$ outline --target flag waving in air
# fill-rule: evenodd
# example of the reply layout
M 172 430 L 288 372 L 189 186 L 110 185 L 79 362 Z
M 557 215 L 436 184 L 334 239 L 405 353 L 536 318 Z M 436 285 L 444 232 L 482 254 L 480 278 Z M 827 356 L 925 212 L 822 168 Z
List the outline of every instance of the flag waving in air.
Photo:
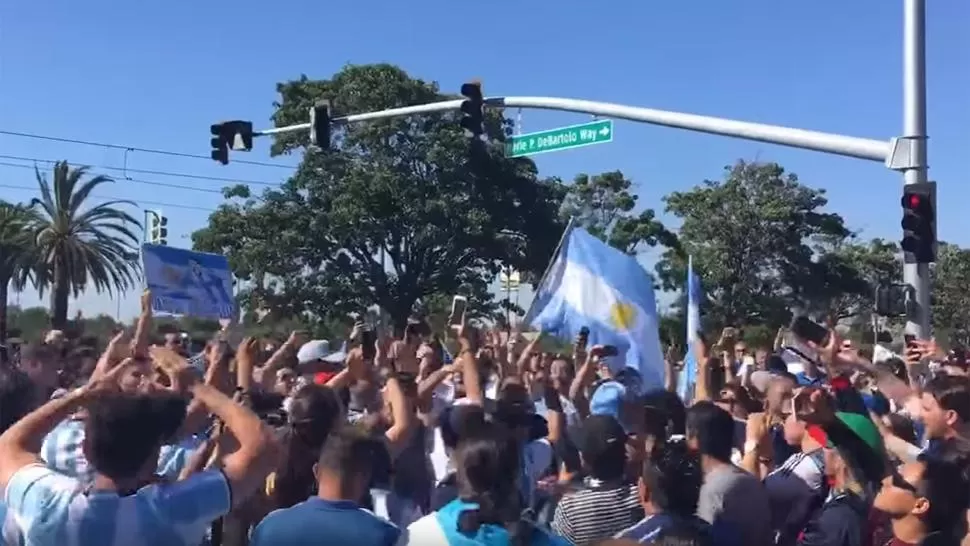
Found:
M 535 298 L 525 318 L 525 323 L 565 340 L 573 340 L 584 326 L 589 328 L 589 345 L 614 345 L 618 356 L 607 362 L 616 372 L 624 366 L 636 370 L 646 388 L 663 386 L 663 363 L 659 340 L 657 312 L 652 280 L 636 259 L 610 246 L 582 229 L 570 224 L 548 270 L 537 288 Z
M 700 334 L 700 301 L 702 297 L 702 291 L 699 277 L 693 272 L 692 258 L 688 257 L 688 262 L 686 286 L 687 298 L 686 321 L 686 333 L 687 345 L 683 368 L 680 374 L 677 384 L 678 393 L 686 403 L 693 398 L 694 388 L 698 368 L 694 350 Z

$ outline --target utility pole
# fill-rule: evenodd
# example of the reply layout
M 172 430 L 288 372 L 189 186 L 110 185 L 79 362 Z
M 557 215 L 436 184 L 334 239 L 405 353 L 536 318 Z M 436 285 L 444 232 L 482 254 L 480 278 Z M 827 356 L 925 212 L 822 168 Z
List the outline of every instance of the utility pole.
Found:
M 919 184 L 927 181 L 926 146 L 925 0 L 904 0 L 903 80 L 903 135 L 886 140 L 879 140 L 779 126 L 609 103 L 554 97 L 483 97 L 484 108 L 533 108 L 584 113 L 607 118 L 616 118 L 662 126 L 779 145 L 883 163 L 887 168 L 904 173 L 905 185 Z M 929 263 L 903 264 L 904 282 L 911 287 L 915 297 L 907 320 L 907 332 L 921 339 L 928 339 L 930 319 L 929 312 L 930 292 Z M 330 118 L 331 124 L 337 125 L 424 114 L 460 110 L 469 98 L 467 98 Z M 312 122 L 251 132 L 251 136 L 265 136 L 312 130 Z
M 904 0 L 903 49 L 903 138 L 908 145 L 908 164 L 903 171 L 905 186 L 928 182 L 927 168 L 926 70 L 925 55 L 925 0 Z M 922 339 L 929 339 L 931 330 L 930 301 L 931 290 L 929 264 L 920 260 L 913 260 L 914 263 L 903 263 L 903 282 L 912 287 L 915 299 L 909 307 L 907 314 L 906 332 Z

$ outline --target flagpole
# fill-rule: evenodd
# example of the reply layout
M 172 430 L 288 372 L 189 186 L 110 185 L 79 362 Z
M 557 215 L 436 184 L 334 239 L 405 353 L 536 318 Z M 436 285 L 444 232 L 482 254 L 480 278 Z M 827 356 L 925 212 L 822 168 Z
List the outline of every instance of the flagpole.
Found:
M 538 283 L 534 285 L 537 289 L 543 285 L 553 266 L 568 236 L 575 223 L 574 217 L 570 217 L 566 227 L 551 257 L 548 265 Z M 533 298 L 529 308 L 524 316 L 529 317 L 532 311 L 536 301 L 535 294 L 533 294 Z

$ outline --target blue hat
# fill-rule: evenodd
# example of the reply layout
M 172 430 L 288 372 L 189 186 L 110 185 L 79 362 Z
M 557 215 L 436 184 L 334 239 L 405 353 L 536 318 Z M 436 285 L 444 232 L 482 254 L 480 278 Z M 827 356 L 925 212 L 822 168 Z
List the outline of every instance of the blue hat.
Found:
M 621 417 L 621 410 L 623 403 L 631 399 L 633 396 L 632 392 L 626 386 L 619 382 L 614 380 L 610 380 L 599 385 L 594 391 L 590 399 L 590 411 L 591 415 L 608 415 L 613 417 L 623 425 L 625 430 L 629 431 L 629 428 Z

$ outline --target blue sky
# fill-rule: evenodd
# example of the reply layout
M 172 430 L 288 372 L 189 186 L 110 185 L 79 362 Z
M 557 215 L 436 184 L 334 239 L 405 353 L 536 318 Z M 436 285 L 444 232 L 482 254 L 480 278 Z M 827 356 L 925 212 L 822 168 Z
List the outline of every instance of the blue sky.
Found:
M 348 63 L 392 62 L 418 77 L 439 81 L 443 89 L 455 91 L 469 78 L 482 78 L 487 95 L 559 96 L 620 103 L 882 139 L 901 133 L 901 2 L 885 0 L 782 2 L 775 0 L 653 2 L 624 0 L 608 2 L 472 2 L 363 0 L 337 3 L 301 0 L 277 5 L 249 0 L 231 2 L 132 2 L 40 0 L 0 5 L 0 130 L 207 155 L 210 123 L 226 119 L 252 119 L 259 128 L 268 126 L 276 82 L 300 76 L 326 78 Z M 620 121 L 610 144 L 536 157 L 541 173 L 565 177 L 619 168 L 636 182 L 641 206 L 662 208 L 661 196 L 721 175 L 723 167 L 740 158 L 778 161 L 809 185 L 827 189 L 831 207 L 867 236 L 898 239 L 901 176 L 875 163 Z M 970 216 L 951 204 L 968 200 L 970 138 L 970 1 L 932 0 L 928 10 L 930 177 L 940 182 L 939 234 L 945 240 L 970 245 Z M 0 198 L 25 201 L 35 194 L 31 160 L 65 159 L 77 163 L 276 184 L 292 169 L 233 163 L 225 167 L 206 160 L 0 135 Z M 129 172 L 130 178 L 194 188 L 184 189 L 121 180 L 124 170 L 100 168 L 120 179 L 102 195 L 135 200 L 144 208 L 161 208 L 170 220 L 170 245 L 189 246 L 187 235 L 205 223 L 207 212 L 220 204 L 220 181 Z M 85 313 L 133 314 L 138 306 L 136 294 L 117 302 L 104 295 L 86 294 L 79 301 Z M 584 122 L 588 117 L 577 114 L 523 111 L 522 124 L 525 132 Z M 297 158 L 270 159 L 265 140 L 251 153 L 232 157 L 291 166 Z M 24 306 L 39 303 L 35 292 L 18 296 Z

